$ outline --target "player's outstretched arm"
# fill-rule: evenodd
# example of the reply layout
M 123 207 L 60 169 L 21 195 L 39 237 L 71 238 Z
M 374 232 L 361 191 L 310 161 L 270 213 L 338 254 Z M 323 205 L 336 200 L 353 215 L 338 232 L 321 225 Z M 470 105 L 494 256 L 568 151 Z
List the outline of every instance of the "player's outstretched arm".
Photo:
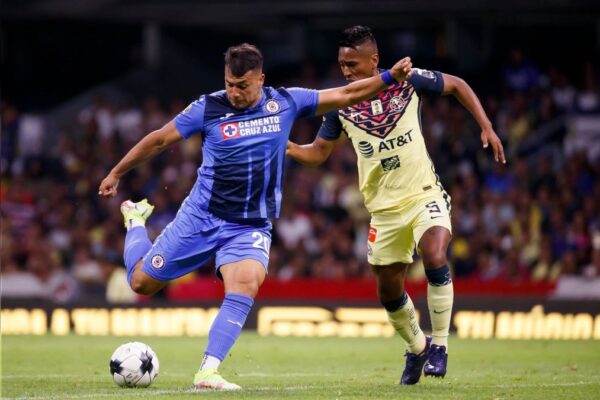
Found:
M 171 145 L 183 139 L 177 130 L 173 121 L 171 121 L 159 129 L 148 134 L 133 147 L 110 172 L 103 180 L 99 187 L 99 195 L 106 197 L 113 197 L 117 194 L 117 189 L 120 178 L 127 172 L 142 163 L 154 157 Z
M 330 155 L 335 145 L 335 141 L 326 140 L 318 136 L 317 136 L 312 143 L 304 145 L 299 145 L 291 141 L 288 141 L 286 152 L 286 154 L 298 162 L 305 165 L 315 166 L 324 162 Z
M 462 78 L 447 74 L 442 74 L 444 81 L 444 86 L 442 94 L 450 94 L 457 98 L 462 105 L 470 112 L 481 128 L 481 139 L 485 149 L 491 144 L 495 161 L 505 163 L 506 161 L 503 146 L 485 112 L 477 96 L 469 85 Z
M 353 82 L 345 86 L 319 91 L 319 102 L 317 108 L 316 114 L 321 115 L 334 110 L 344 108 L 353 105 L 370 98 L 391 84 L 410 78 L 412 71 L 412 63 L 410 57 L 406 57 L 399 61 L 389 70 L 377 76 L 364 79 Z

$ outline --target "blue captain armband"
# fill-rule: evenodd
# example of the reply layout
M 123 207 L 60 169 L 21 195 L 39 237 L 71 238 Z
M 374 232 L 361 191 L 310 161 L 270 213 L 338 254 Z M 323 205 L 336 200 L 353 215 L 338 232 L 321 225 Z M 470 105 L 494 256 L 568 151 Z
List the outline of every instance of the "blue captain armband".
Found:
M 386 70 L 386 71 L 380 74 L 380 76 L 384 83 L 388 86 L 390 86 L 396 83 L 397 83 L 396 79 L 393 77 L 390 71 L 391 70 Z

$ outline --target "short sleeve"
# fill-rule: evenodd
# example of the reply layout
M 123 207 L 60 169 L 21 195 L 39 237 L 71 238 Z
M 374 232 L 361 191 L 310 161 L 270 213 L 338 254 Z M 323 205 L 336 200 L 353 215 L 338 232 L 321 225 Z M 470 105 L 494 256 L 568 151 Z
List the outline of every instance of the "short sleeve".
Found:
M 301 88 L 290 88 L 286 90 L 292 98 L 296 104 L 297 110 L 296 118 L 300 118 L 305 117 L 314 116 L 316 111 L 319 99 L 319 93 L 317 90 Z
M 201 96 L 200 98 L 189 105 L 175 117 L 174 122 L 179 133 L 186 139 L 196 133 L 202 132 L 204 128 L 204 114 L 206 102 L 205 100 L 205 96 Z
M 437 71 L 433 71 L 416 68 L 412 68 L 413 73 L 411 77 L 407 80 L 415 89 L 418 94 L 434 94 L 438 95 L 442 93 L 444 86 L 444 82 L 443 77 L 441 73 Z
M 329 112 L 323 115 L 323 121 L 317 135 L 326 140 L 333 141 L 337 140 L 340 136 L 342 131 L 342 125 L 340 121 L 339 116 L 338 110 Z

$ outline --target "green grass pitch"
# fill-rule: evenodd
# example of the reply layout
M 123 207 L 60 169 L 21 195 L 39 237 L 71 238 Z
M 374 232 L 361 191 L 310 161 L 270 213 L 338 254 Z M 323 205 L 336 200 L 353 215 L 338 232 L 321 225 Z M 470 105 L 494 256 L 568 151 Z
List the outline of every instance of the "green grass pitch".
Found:
M 404 365 L 403 345 L 399 337 L 383 339 L 260 337 L 252 333 L 244 333 L 220 370 L 226 378 L 244 387 L 243 392 L 191 392 L 189 388 L 207 338 L 144 338 L 73 336 L 60 337 L 6 336 L 2 337 L 2 399 L 187 399 L 198 397 L 213 399 L 375 399 L 390 398 L 413 399 L 588 399 L 600 398 L 600 341 L 532 341 L 468 340 L 451 338 L 450 345 L 449 373 L 445 379 L 423 378 L 418 385 L 408 387 L 396 385 Z M 139 340 L 148 344 L 157 352 L 160 362 L 160 376 L 148 389 L 121 389 L 114 384 L 108 372 L 108 362 L 113 350 L 119 345 L 132 340 Z

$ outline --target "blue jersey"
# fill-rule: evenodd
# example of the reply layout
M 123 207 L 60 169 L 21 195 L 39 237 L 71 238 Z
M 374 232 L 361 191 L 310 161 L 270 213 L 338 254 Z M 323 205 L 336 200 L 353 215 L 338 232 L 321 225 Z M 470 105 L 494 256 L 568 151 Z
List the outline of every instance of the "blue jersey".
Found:
M 279 216 L 282 193 L 282 179 L 285 153 L 289 134 L 295 119 L 314 115 L 318 104 L 318 91 L 298 88 L 276 88 L 264 87 L 258 104 L 251 108 L 240 110 L 233 108 L 223 91 L 202 96 L 191 104 L 174 119 L 175 126 L 182 136 L 187 139 L 194 134 L 201 134 L 203 139 L 202 164 L 198 170 L 198 178 L 188 200 L 227 221 L 240 222 L 264 221 Z

